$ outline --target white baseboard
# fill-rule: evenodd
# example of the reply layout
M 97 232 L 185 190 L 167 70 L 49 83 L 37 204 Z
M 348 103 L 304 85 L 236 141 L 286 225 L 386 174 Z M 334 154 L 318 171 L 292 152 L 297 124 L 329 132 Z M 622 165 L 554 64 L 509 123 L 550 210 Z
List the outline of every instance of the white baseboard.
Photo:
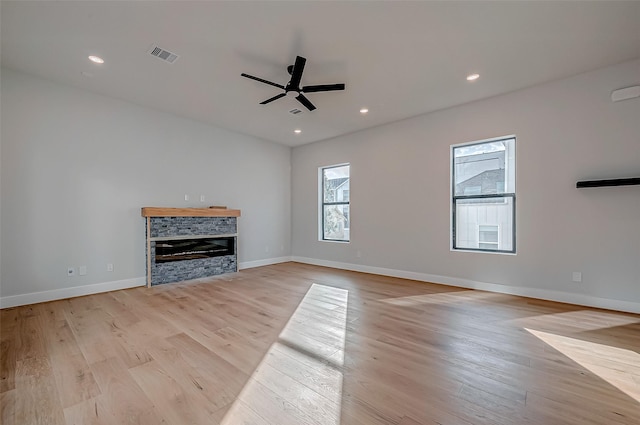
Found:
M 12 296 L 0 297 L 0 308 L 5 308 L 57 300 L 118 290 L 142 286 L 146 285 L 146 277 L 134 278 L 88 285 L 64 288 L 46 291 L 36 292 Z
M 94 294 L 116 290 L 138 287 L 146 285 L 146 277 L 128 279 L 81 286 L 64 288 L 46 291 L 36 292 L 12 296 L 0 297 L 0 308 L 6 308 L 31 304 L 75 297 Z M 239 269 L 245 269 L 286 262 L 291 261 L 291 256 L 281 257 L 239 263 Z
M 437 275 L 370 266 L 338 262 L 295 256 L 280 257 L 239 263 L 239 270 L 291 261 L 340 269 L 381 275 L 480 290 L 572 304 L 640 314 L 640 303 L 596 297 L 588 295 L 534 288 L 510 286 Z M 62 299 L 142 286 L 146 286 L 146 277 L 128 279 L 75 287 L 71 287 L 4 297 L 0 297 L 0 308 L 6 308 Z
M 292 257 L 288 256 L 280 257 L 267 259 L 244 262 L 239 263 L 239 270 L 257 267 L 286 262 L 292 261 Z
M 315 259 L 304 257 L 292 256 L 290 261 L 367 273 L 408 279 L 465 288 L 526 297 L 557 302 L 640 314 L 640 303 L 596 297 L 588 295 L 563 292 L 536 288 L 511 286 L 482 282 L 459 278 L 385 268 Z

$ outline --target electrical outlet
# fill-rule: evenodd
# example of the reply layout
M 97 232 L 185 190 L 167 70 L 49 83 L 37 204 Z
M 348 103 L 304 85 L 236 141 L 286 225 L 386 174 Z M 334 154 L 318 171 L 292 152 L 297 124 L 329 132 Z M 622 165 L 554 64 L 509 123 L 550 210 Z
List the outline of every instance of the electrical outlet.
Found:
M 200 202 L 205 202 L 205 195 L 200 195 Z
M 114 269 L 113 264 L 109 263 L 108 263 L 106 267 L 108 272 L 113 272 Z
M 87 266 L 80 266 L 79 269 L 79 275 L 82 276 L 86 275 L 87 273 Z
M 187 194 L 184 195 L 184 200 L 187 201 L 189 201 L 189 195 Z
M 73 267 L 68 267 L 67 272 L 67 276 L 75 276 L 75 268 Z
M 359 249 L 356 253 L 356 257 L 359 258 L 363 257 L 362 256 L 361 250 L 360 252 Z
M 573 282 L 582 282 L 582 273 L 580 272 L 573 272 L 572 274 L 572 278 Z
M 268 253 L 269 251 L 269 246 L 267 246 L 269 245 L 265 246 L 265 253 Z

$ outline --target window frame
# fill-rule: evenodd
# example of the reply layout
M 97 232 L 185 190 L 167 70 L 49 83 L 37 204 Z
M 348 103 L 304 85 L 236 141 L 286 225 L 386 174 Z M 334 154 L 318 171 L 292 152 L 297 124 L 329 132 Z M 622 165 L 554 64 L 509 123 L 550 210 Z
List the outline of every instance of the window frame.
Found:
M 349 200 L 345 201 L 325 202 L 324 174 L 326 170 L 334 168 L 347 167 L 349 168 L 349 184 L 350 186 L 351 167 L 351 163 L 343 163 L 329 166 L 323 166 L 319 167 L 319 217 L 320 221 L 319 226 L 319 241 L 327 242 L 350 243 L 350 231 L 349 234 L 349 239 L 329 239 L 325 238 L 325 206 L 337 205 L 341 205 L 349 207 L 349 216 L 348 220 L 349 224 L 348 230 L 350 228 L 351 215 L 350 202 L 351 197 L 349 192 Z
M 467 143 L 463 143 L 450 146 L 450 177 L 451 181 L 450 188 L 451 211 L 450 236 L 450 251 L 475 252 L 497 254 L 516 255 L 516 249 L 516 173 L 514 169 L 514 184 L 513 191 L 493 194 L 467 195 L 456 195 L 456 176 L 455 172 L 456 168 L 456 163 L 455 150 L 462 147 L 474 146 L 503 141 L 513 140 L 513 163 L 512 167 L 516 168 L 516 135 L 510 135 Z M 509 202 L 507 198 L 511 198 L 512 207 L 511 228 L 512 239 L 511 243 L 512 249 L 508 250 L 488 249 L 457 246 L 456 233 L 456 201 L 461 200 L 488 199 L 503 198 L 507 204 Z M 505 154 L 505 174 L 507 167 L 508 159 Z M 502 226 L 497 224 L 500 236 L 500 230 Z M 505 186 L 506 184 L 506 175 L 505 177 Z

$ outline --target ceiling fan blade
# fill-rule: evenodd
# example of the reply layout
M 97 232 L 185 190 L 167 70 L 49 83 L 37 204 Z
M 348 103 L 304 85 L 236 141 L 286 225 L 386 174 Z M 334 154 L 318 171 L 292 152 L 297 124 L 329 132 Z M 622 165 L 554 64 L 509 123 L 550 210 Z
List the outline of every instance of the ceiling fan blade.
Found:
M 289 85 L 292 88 L 297 89 L 299 86 L 306 61 L 304 57 L 297 56 L 292 72 L 292 76 Z
M 280 88 L 284 90 L 284 86 L 273 82 L 269 81 L 253 76 L 243 73 L 242 72 L 241 76 L 251 79 L 270 85 Z
M 305 93 L 317 92 L 330 91 L 344 90 L 345 88 L 345 84 L 332 84 L 328 85 L 322 85 L 304 86 L 301 91 Z
M 316 109 L 316 107 L 302 94 L 301 94 L 295 98 L 301 103 L 310 111 L 312 111 Z
M 262 105 L 267 104 L 280 98 L 286 96 L 286 93 L 282 93 L 275 96 L 260 103 Z

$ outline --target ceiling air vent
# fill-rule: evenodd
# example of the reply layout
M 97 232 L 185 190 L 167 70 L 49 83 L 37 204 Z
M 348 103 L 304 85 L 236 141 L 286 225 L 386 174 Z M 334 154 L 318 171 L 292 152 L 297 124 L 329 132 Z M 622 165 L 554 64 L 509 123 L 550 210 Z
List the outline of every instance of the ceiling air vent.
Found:
M 295 108 L 289 111 L 289 112 L 294 115 L 298 114 L 302 112 L 300 109 Z
M 149 52 L 150 54 L 163 60 L 170 63 L 174 63 L 179 57 L 179 56 L 175 54 L 163 49 L 156 46 L 153 46 L 150 50 Z

